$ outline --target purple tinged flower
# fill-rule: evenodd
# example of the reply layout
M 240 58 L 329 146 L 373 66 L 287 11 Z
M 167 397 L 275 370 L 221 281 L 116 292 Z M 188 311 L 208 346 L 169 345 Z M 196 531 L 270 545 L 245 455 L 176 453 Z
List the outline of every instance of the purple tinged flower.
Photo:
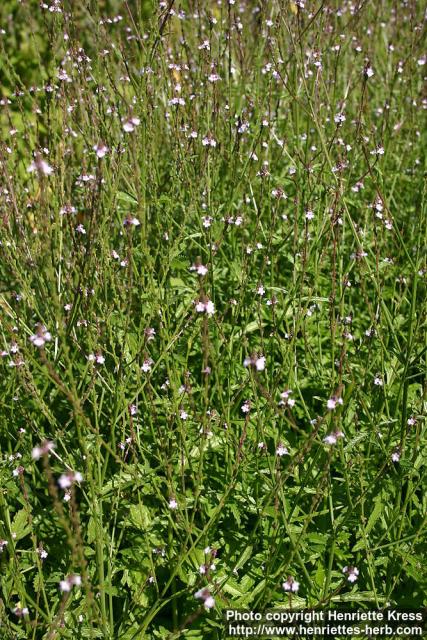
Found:
M 249 413 L 250 409 L 250 401 L 246 400 L 241 407 L 241 411 L 246 414 Z
M 287 448 L 281 443 L 280 442 L 278 446 L 276 449 L 276 455 L 280 457 L 281 457 L 285 455 L 289 455 L 289 452 Z
M 357 581 L 359 575 L 359 571 L 357 567 L 353 566 L 345 566 L 343 569 L 343 573 L 347 576 L 347 580 L 351 583 L 353 583 Z
M 49 441 L 45 441 L 39 446 L 34 447 L 32 450 L 32 458 L 35 460 L 39 460 L 42 456 L 46 455 L 55 448 L 55 444 L 53 442 Z
M 122 125 L 125 132 L 129 133 L 134 131 L 135 127 L 139 126 L 141 120 L 137 117 L 130 117 L 122 121 Z
M 141 370 L 146 373 L 147 372 L 151 371 L 151 368 L 154 362 L 151 358 L 146 358 L 148 359 L 145 359 L 142 366 L 141 365 Z
M 129 214 L 125 219 L 123 223 L 125 227 L 126 226 L 136 226 L 134 227 L 140 226 L 140 222 L 137 218 L 132 216 Z
M 202 219 L 202 223 L 204 228 L 209 228 L 211 225 L 213 221 L 213 218 L 209 216 L 203 216 Z
M 98 144 L 97 144 L 92 147 L 96 154 L 99 159 L 101 159 L 109 152 L 109 148 L 102 142 L 98 142 Z
M 293 577 L 292 576 L 288 576 L 287 580 L 283 583 L 282 582 L 282 587 L 284 591 L 290 592 L 297 593 L 299 589 L 299 582 L 295 581 Z
M 195 598 L 204 600 L 204 607 L 208 610 L 214 607 L 215 605 L 215 600 L 214 598 L 207 587 L 206 587 L 199 590 L 195 593 Z
M 265 368 L 266 360 L 265 356 L 261 355 L 262 356 L 253 355 L 253 356 L 245 358 L 243 363 L 245 367 L 252 367 L 256 369 L 258 371 L 263 371 Z
M 327 406 L 328 410 L 333 410 L 335 409 L 337 405 L 343 405 L 343 401 L 341 397 L 333 396 L 327 400 Z
M 396 448 L 391 455 L 391 460 L 396 463 L 400 461 L 401 453 L 400 449 L 398 448 Z
M 53 173 L 53 169 L 42 157 L 40 153 L 36 153 L 33 160 L 27 169 L 29 173 L 37 172 L 39 176 L 44 175 L 48 176 Z
M 206 313 L 209 317 L 215 314 L 215 307 L 213 302 L 209 299 L 205 299 L 204 301 L 200 300 L 196 301 L 195 306 L 197 312 L 200 313 Z
M 295 399 L 290 397 L 290 395 L 294 392 L 290 389 L 289 389 L 287 390 L 286 390 L 280 394 L 281 398 L 281 400 L 279 403 L 280 406 L 288 406 L 292 408 L 295 404 Z
M 70 592 L 73 586 L 81 586 L 81 579 L 80 575 L 73 574 L 68 576 L 64 579 L 65 580 L 60 581 L 59 587 L 62 592 Z
M 338 430 L 327 435 L 323 440 L 327 445 L 332 445 L 336 444 L 337 440 L 340 438 L 344 438 L 344 434 L 342 431 Z
M 33 345 L 40 348 L 44 346 L 46 342 L 51 341 L 52 337 L 50 333 L 44 325 L 39 324 L 37 327 L 36 333 L 29 338 Z
M 79 472 L 68 471 L 60 476 L 58 480 L 58 484 L 60 488 L 65 490 L 71 487 L 75 482 L 79 483 L 83 481 L 83 475 Z
M 190 271 L 196 271 L 198 275 L 203 276 L 205 276 L 208 272 L 208 268 L 204 265 L 199 262 L 195 262 L 190 268 Z

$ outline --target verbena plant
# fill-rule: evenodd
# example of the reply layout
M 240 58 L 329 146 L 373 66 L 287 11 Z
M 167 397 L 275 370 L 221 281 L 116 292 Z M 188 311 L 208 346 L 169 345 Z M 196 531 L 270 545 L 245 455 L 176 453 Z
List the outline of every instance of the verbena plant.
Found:
M 221 613 L 229 607 L 262 611 L 274 607 L 370 607 L 426 605 L 425 391 L 425 186 L 426 110 L 425 3 L 417 2 L 241 0 L 144 2 L 6 0 L 1 4 L 0 285 L 1 352 L 0 467 L 0 635 L 2 639 L 107 638 L 224 638 Z

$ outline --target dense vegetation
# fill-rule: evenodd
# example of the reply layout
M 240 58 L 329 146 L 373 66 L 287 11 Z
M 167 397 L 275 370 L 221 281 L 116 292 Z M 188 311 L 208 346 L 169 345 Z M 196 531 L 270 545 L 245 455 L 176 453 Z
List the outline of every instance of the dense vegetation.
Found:
M 222 611 L 230 607 L 263 611 L 272 607 L 371 607 L 427 605 L 426 549 L 425 306 L 426 188 L 425 3 L 414 1 L 169 0 L 161 3 L 82 0 L 6 0 L 0 7 L 1 88 L 0 197 L 0 446 L 0 639 L 218 639 L 224 637 Z

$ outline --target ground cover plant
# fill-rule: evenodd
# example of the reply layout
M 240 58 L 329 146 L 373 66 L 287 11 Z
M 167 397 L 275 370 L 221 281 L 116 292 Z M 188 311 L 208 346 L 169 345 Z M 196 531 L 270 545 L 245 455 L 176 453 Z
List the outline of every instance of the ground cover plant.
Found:
M 0 199 L 0 391 L 0 639 L 106 638 L 123 640 L 225 637 L 221 614 L 228 607 L 262 611 L 272 608 L 426 606 L 425 384 L 426 109 L 425 2 L 387 1 L 190 0 L 158 2 L 4 0 L 0 9 L 1 86 Z

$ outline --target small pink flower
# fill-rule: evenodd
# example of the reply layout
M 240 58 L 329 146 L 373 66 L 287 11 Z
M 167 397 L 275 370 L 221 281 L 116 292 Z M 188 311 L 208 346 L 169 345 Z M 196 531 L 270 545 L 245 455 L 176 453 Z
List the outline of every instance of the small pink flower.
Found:
M 398 448 L 396 448 L 393 452 L 391 456 L 391 460 L 396 463 L 400 461 L 401 453 L 400 449 Z
M 75 586 L 81 586 L 81 578 L 79 575 L 73 574 L 68 576 L 64 579 L 65 580 L 60 581 L 60 590 L 63 592 L 70 592 L 72 587 Z
M 286 390 L 280 394 L 281 398 L 281 400 L 279 403 L 280 406 L 288 406 L 292 408 L 295 404 L 295 399 L 290 397 L 290 395 L 294 392 L 290 389 L 289 389 L 287 390 Z
M 254 368 L 258 371 L 263 371 L 265 368 L 266 360 L 265 356 L 261 355 L 262 356 L 253 355 L 253 356 L 245 358 L 243 363 L 245 367 L 249 367 L 250 366 Z
M 344 438 L 344 436 L 343 432 L 338 430 L 334 432 L 327 435 L 323 440 L 327 445 L 333 445 L 337 443 L 338 438 Z
M 195 598 L 204 600 L 204 606 L 207 610 L 213 608 L 215 605 L 215 600 L 211 594 L 208 588 L 207 587 L 197 591 L 195 594 Z
M 53 169 L 42 157 L 40 153 L 36 153 L 34 159 L 31 163 L 27 169 L 28 173 L 37 172 L 39 176 L 44 175 L 48 176 L 53 173 Z
M 101 159 L 109 152 L 109 148 L 103 143 L 102 142 L 98 142 L 98 144 L 94 145 L 93 148 L 98 158 Z
M 198 262 L 196 262 L 190 267 L 190 271 L 196 271 L 198 275 L 203 276 L 205 276 L 208 272 L 208 268 L 204 265 Z
M 122 125 L 125 132 L 129 133 L 134 131 L 135 127 L 139 126 L 141 120 L 137 117 L 130 117 L 122 121 L 123 123 Z
M 50 333 L 43 324 L 37 325 L 37 330 L 34 335 L 30 336 L 30 340 L 34 346 L 36 346 L 40 348 L 44 346 L 46 342 L 51 341 L 52 337 Z
M 46 455 L 55 448 L 55 444 L 54 443 L 49 441 L 45 441 L 39 446 L 34 447 L 32 450 L 32 458 L 35 460 L 39 460 L 42 456 Z
M 206 313 L 209 317 L 215 314 L 215 308 L 214 303 L 210 300 L 206 298 L 204 301 L 200 300 L 198 300 L 195 304 L 196 311 L 199 313 Z
M 151 368 L 154 362 L 151 358 L 146 358 L 148 359 L 145 359 L 141 368 L 141 369 L 143 372 L 147 372 L 151 371 Z
M 58 480 L 58 484 L 60 488 L 65 490 L 71 487 L 75 482 L 79 483 L 83 481 L 83 475 L 79 472 L 68 471 L 60 476 Z
M 292 576 L 288 576 L 287 580 L 282 584 L 282 587 L 284 591 L 290 592 L 294 592 L 294 593 L 298 592 L 299 588 L 299 582 L 295 581 L 293 577 Z
M 280 442 L 276 450 L 276 455 L 280 457 L 284 456 L 285 455 L 289 455 L 289 452 L 287 448 L 281 443 Z
M 343 405 L 343 401 L 341 397 L 333 396 L 327 400 L 327 407 L 329 410 L 333 410 L 335 409 L 337 405 Z
M 357 567 L 351 566 L 345 566 L 343 569 L 343 573 L 347 576 L 347 580 L 352 583 L 353 583 L 357 580 L 359 575 L 359 571 Z
M 241 411 L 246 414 L 249 413 L 250 409 L 250 401 L 246 400 L 248 401 L 243 402 L 245 403 L 241 406 Z

